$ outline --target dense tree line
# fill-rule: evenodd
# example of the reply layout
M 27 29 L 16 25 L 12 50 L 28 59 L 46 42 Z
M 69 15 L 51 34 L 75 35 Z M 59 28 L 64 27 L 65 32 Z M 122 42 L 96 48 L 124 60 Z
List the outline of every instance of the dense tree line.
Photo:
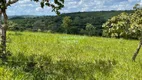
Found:
M 31 31 L 35 31 L 52 32 L 64 33 L 73 34 L 89 35 L 91 36 L 102 36 L 103 28 L 102 29 L 102 24 L 104 24 L 107 20 L 113 16 L 115 16 L 123 12 L 130 13 L 134 12 L 132 11 L 99 11 L 97 12 L 82 12 L 70 13 L 62 14 L 59 16 L 15 16 L 10 18 L 9 21 L 9 30 L 18 30 L 22 31 L 26 30 Z

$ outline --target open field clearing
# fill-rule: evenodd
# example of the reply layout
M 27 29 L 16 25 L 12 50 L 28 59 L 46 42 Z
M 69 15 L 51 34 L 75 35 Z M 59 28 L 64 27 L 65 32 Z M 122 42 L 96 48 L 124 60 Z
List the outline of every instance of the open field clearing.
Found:
M 131 58 L 136 48 L 137 48 L 138 42 L 137 40 L 112 39 L 109 38 L 95 37 L 79 36 L 75 35 L 57 34 L 45 33 L 35 32 L 37 33 L 29 32 L 9 32 L 7 35 L 7 43 L 8 47 L 7 48 L 12 54 L 9 59 L 7 63 L 9 63 L 1 66 L 0 67 L 0 79 L 5 80 L 12 80 L 10 79 L 19 80 L 55 80 L 85 80 L 119 80 L 142 80 L 142 52 L 141 50 L 136 60 L 136 62 L 132 62 Z

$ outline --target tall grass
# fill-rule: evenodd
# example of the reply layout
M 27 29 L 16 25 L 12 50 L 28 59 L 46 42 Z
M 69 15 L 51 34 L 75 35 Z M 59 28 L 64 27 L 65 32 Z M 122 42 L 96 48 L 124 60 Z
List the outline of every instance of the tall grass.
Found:
M 0 78 L 4 80 L 12 79 L 17 80 L 47 80 L 54 79 L 63 80 L 72 79 L 77 80 L 75 79 L 88 80 L 138 80 L 142 80 L 142 51 L 140 51 L 140 53 L 137 58 L 136 62 L 132 62 L 131 58 L 137 46 L 138 42 L 138 41 L 134 40 L 112 39 L 109 38 L 95 37 L 80 36 L 74 35 L 58 34 L 44 33 L 36 32 L 38 33 L 26 32 L 10 32 L 6 35 L 8 35 L 7 46 L 8 44 L 7 50 L 11 51 L 12 55 L 7 63 L 7 64 L 1 66 L 0 69 Z

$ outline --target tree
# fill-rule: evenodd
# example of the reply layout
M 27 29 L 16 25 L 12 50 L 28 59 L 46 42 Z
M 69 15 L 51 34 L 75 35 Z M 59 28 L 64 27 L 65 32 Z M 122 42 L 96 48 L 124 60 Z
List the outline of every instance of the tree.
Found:
M 104 24 L 103 25 L 104 30 L 103 31 L 103 36 L 112 37 L 121 38 L 119 37 L 128 38 L 129 34 L 130 23 L 130 19 L 129 14 L 125 13 L 121 13 L 120 15 L 116 16 L 115 16 L 110 19 Z
M 6 54 L 6 34 L 8 27 L 8 22 L 7 24 L 8 17 L 6 12 L 9 5 L 10 6 L 12 4 L 13 4 L 19 1 L 20 0 L 0 0 L 0 27 L 2 31 L 2 34 L 1 39 L 2 37 L 1 44 L 2 51 L 1 54 L 2 52 L 1 56 L 2 58 L 5 56 L 2 56 Z M 54 3 L 52 3 L 48 0 L 32 0 L 30 1 L 40 2 L 41 7 L 43 8 L 45 5 L 50 7 L 54 10 L 51 10 L 57 13 L 55 14 L 60 14 L 59 11 L 60 9 L 64 7 L 64 0 L 54 0 Z M 3 16 L 4 22 L 3 20 L 4 24 L 2 26 L 2 14 Z
M 140 40 L 138 47 L 135 52 L 132 58 L 133 61 L 135 61 L 136 57 L 137 56 L 142 45 L 142 17 L 141 19 L 142 15 L 142 7 L 138 4 L 137 3 L 134 7 L 135 10 L 134 13 L 130 14 L 123 13 L 119 15 L 112 18 L 106 22 L 103 26 L 105 30 L 104 31 L 104 35 L 107 36 L 112 36 L 112 35 L 116 37 L 124 37 L 126 36 L 132 38 L 136 38 Z
M 96 31 L 96 29 L 92 24 L 88 23 L 86 25 L 86 29 L 85 29 L 87 34 L 90 36 L 95 35 Z
M 44 22 L 40 20 L 36 20 L 38 21 L 34 22 L 33 27 L 34 30 L 36 30 L 40 29 L 42 32 L 45 28 L 46 27 L 45 22 Z
M 131 24 L 132 22 L 131 26 L 131 30 L 134 35 L 135 32 L 135 36 L 138 36 L 138 38 L 140 41 L 138 47 L 135 52 L 132 58 L 133 61 L 135 61 L 136 57 L 137 56 L 142 45 L 142 17 L 141 19 L 142 15 L 142 10 L 138 9 L 140 10 L 136 10 L 133 14 L 131 20 Z
M 132 59 L 134 62 L 139 52 L 142 45 L 142 17 L 141 19 L 142 15 L 142 6 L 139 4 L 135 4 L 135 6 L 133 8 L 135 11 L 133 15 L 132 16 L 131 21 L 132 25 L 131 26 L 132 30 L 130 30 L 134 33 L 136 33 L 136 36 L 140 36 L 138 37 L 140 41 L 136 50 L 134 53 L 133 57 L 132 58 Z
M 71 24 L 72 22 L 71 17 L 67 16 L 65 17 L 64 17 L 62 22 L 62 26 L 65 30 L 66 33 L 69 33 L 69 28 L 70 30 Z
M 18 24 L 13 22 L 14 21 L 8 21 L 8 24 L 9 28 L 7 29 L 12 30 L 18 30 L 19 29 Z
M 135 4 L 133 8 L 135 10 L 141 10 L 142 8 L 140 4 Z

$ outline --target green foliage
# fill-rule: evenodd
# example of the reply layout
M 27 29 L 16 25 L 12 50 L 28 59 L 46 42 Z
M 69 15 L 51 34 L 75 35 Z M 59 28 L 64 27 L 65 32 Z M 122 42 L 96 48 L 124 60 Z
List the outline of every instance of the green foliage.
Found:
M 110 19 L 104 24 L 103 25 L 104 29 L 103 34 L 104 36 L 115 37 L 120 38 L 121 37 L 128 38 L 130 25 L 130 19 L 129 14 L 125 13 L 121 13 L 120 15 L 116 16 L 115 16 Z
M 25 16 L 9 16 L 10 18 L 9 20 L 17 24 L 19 28 L 18 29 L 22 31 L 24 30 L 33 31 L 31 30 L 36 31 L 38 30 L 36 29 L 42 29 L 40 30 L 44 32 L 46 31 L 50 31 L 54 33 L 54 32 L 63 33 L 68 29 L 66 27 L 65 29 L 62 25 L 64 17 L 70 17 L 71 21 L 70 26 L 68 30 L 68 33 L 71 34 L 76 34 L 87 35 L 89 34 L 85 31 L 82 30 L 85 30 L 87 22 L 88 23 L 89 23 L 93 25 L 96 29 L 96 33 L 91 36 L 102 36 L 102 30 L 103 32 L 102 25 L 102 24 L 106 22 L 107 20 L 108 19 L 112 17 L 113 16 L 120 14 L 122 12 L 132 13 L 134 11 L 99 11 L 97 12 L 82 12 L 70 13 L 62 14 L 59 16 L 27 16 L 29 15 Z M 39 26 L 35 27 L 33 24 L 37 21 L 43 23 L 40 25 L 44 24 L 45 24 L 44 30 L 42 27 L 37 27 Z M 35 29 L 37 30 L 34 30 Z
M 96 29 L 92 24 L 88 23 L 86 25 L 86 29 L 85 29 L 87 34 L 90 36 L 97 34 L 96 33 Z
M 45 27 L 46 27 L 45 22 L 44 22 L 40 20 L 36 20 L 38 21 L 34 22 L 33 27 L 33 31 L 38 31 L 39 30 L 44 31 Z
M 70 17 L 69 16 L 65 16 L 67 17 L 64 17 L 62 22 L 62 26 L 65 30 L 65 33 L 69 33 L 69 30 L 71 26 L 72 21 Z
M 8 21 L 8 24 L 9 28 L 8 26 L 9 30 L 15 31 L 13 30 L 19 30 L 21 28 L 17 26 L 19 25 L 18 24 L 13 22 L 14 21 Z
M 137 10 L 133 13 L 130 14 L 124 13 L 119 14 L 121 15 L 115 16 L 110 19 L 104 24 L 103 25 L 104 29 L 103 32 L 103 36 L 112 37 L 121 38 L 119 37 L 124 38 L 139 39 L 141 37 L 142 33 L 141 34 L 142 30 L 142 24 L 141 26 L 142 22 L 142 10 Z
M 130 28 L 131 26 L 130 30 L 131 34 L 132 37 L 137 38 L 139 39 L 142 35 L 142 10 L 136 10 L 131 16 L 131 23 Z

